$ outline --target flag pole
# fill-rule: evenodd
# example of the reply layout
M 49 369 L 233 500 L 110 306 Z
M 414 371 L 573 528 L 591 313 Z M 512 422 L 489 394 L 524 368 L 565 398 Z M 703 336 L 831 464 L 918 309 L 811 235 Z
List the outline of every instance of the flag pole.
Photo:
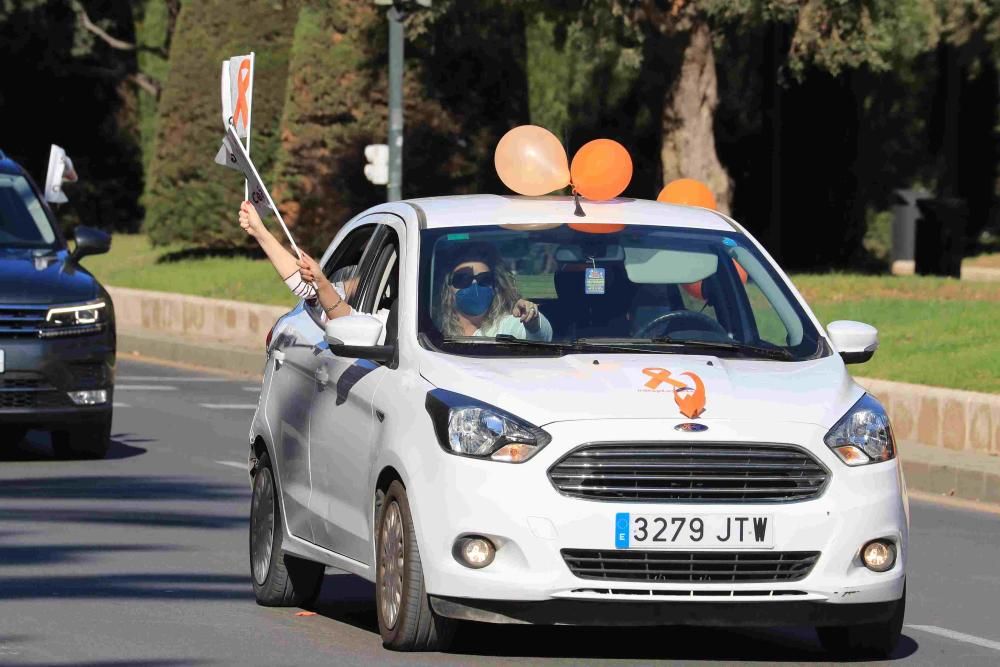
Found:
M 238 136 L 232 119 L 230 119 L 228 131 L 231 139 L 237 144 L 237 149 L 243 153 L 247 163 L 256 181 L 261 184 L 261 190 L 268 203 L 270 208 L 278 220 L 293 250 L 298 258 L 302 259 L 302 253 L 295 242 L 278 209 L 274 203 L 266 187 L 263 186 L 263 182 Z
M 248 158 L 250 154 L 251 136 L 252 112 L 252 103 L 253 97 L 252 90 L 254 78 L 255 52 L 250 51 L 250 71 L 249 75 L 250 79 L 250 98 L 247 103 L 247 126 L 246 149 Z M 245 180 L 245 194 L 244 199 L 247 200 L 249 196 L 249 183 Z

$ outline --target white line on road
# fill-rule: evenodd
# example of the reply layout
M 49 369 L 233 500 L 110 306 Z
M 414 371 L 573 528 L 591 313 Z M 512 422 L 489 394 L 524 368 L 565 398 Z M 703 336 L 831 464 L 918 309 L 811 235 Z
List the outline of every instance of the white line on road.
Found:
M 1000 651 L 1000 642 L 935 626 L 921 625 L 913 625 L 907 624 L 906 627 L 912 629 L 921 631 L 945 637 L 957 641 L 975 645 L 993 650 Z
M 119 380 L 145 382 L 237 382 L 240 380 L 236 379 L 213 377 L 195 377 L 173 376 L 153 376 L 131 375 L 120 375 L 116 377 Z
M 261 388 L 258 386 L 245 386 L 242 390 L 249 392 L 260 392 Z
M 247 470 L 247 464 L 233 461 L 214 461 L 218 464 L 239 469 L 245 471 Z
M 117 385 L 116 383 L 115 388 L 118 391 L 126 391 L 130 390 L 135 391 L 175 391 L 177 388 L 173 386 L 161 385 L 143 385 L 139 384 L 133 385 Z
M 201 403 L 200 407 L 217 410 L 253 410 L 257 408 L 257 404 L 219 404 Z
M 123 408 L 132 407 L 128 404 L 123 402 L 119 402 L 115 401 L 114 403 L 113 401 L 113 407 L 118 408 Z

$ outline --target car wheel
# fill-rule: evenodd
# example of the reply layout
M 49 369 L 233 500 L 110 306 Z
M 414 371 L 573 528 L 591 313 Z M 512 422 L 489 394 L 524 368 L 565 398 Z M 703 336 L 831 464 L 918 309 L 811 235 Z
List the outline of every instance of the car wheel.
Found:
M 310 561 L 282 553 L 283 526 L 274 475 L 266 452 L 258 461 L 258 470 L 254 478 L 251 504 L 249 546 L 251 577 L 257 603 L 264 606 L 299 606 L 314 599 L 319 592 L 325 568 L 323 564 Z
M 870 658 L 884 659 L 891 655 L 900 640 L 905 612 L 906 590 L 904 585 L 903 597 L 897 602 L 893 616 L 884 622 L 850 626 L 817 627 L 817 633 L 821 644 L 826 651 L 839 657 Z
M 453 636 L 456 624 L 454 620 L 437 615 L 431 608 L 425 587 L 414 527 L 405 489 L 400 482 L 394 480 L 385 494 L 376 524 L 376 604 L 379 627 L 384 646 L 388 649 L 402 651 L 429 651 L 445 649 Z
M 57 458 L 66 459 L 101 459 L 105 457 L 110 447 L 111 419 L 107 418 L 98 422 L 82 424 L 72 430 L 56 431 L 51 434 L 53 450 Z

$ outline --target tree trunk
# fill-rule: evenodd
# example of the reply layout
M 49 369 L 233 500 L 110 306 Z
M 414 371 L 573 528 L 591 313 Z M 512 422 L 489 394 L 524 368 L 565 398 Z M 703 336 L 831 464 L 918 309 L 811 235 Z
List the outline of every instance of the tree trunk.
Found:
M 728 174 L 717 156 L 714 134 L 714 117 L 718 99 L 716 69 L 710 29 L 706 23 L 698 22 L 693 25 L 684 44 L 680 69 L 674 84 L 667 89 L 663 111 L 661 158 L 664 184 L 682 177 L 697 179 L 707 184 L 715 195 L 719 210 L 728 214 L 731 203 L 731 182 Z

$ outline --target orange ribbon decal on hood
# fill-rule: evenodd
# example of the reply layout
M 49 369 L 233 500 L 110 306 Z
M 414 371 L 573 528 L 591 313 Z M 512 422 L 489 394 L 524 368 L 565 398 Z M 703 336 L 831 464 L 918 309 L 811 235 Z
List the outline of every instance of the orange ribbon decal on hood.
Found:
M 675 401 L 681 413 L 688 418 L 697 418 L 705 411 L 706 399 L 705 387 L 700 377 L 694 373 L 688 371 L 680 374 L 689 377 L 694 385 L 693 389 L 684 382 L 671 377 L 670 371 L 660 368 L 644 368 L 643 373 L 651 378 L 644 384 L 647 388 L 655 390 L 663 383 L 667 383 L 672 386 Z

